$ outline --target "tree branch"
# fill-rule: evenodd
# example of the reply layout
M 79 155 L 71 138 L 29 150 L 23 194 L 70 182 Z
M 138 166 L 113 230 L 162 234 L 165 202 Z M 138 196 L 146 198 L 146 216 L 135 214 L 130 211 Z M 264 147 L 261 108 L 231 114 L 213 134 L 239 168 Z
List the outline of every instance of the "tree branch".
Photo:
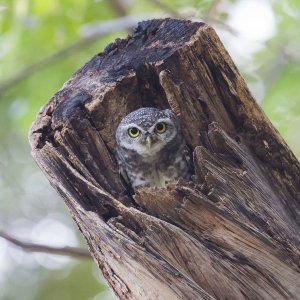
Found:
M 123 2 L 125 1 L 117 0 L 111 0 L 110 3 L 110 4 L 115 11 L 116 11 L 119 16 L 123 17 L 128 15 L 128 9 L 126 3 Z
M 208 23 L 210 23 L 214 18 L 215 20 L 217 13 L 218 15 L 218 6 L 220 5 L 221 1 L 222 0 L 214 0 L 211 5 L 205 17 L 204 16 L 204 21 Z
M 0 237 L 21 248 L 25 251 L 46 253 L 58 255 L 70 256 L 80 258 L 91 258 L 90 253 L 86 250 L 81 248 L 73 247 L 56 247 L 27 242 L 21 241 L 14 237 L 2 231 L 0 231 Z
M 10 78 L 1 82 L 0 85 L 0 96 L 6 92 L 11 88 L 35 73 L 36 72 L 56 63 L 61 60 L 72 55 L 96 41 L 101 37 L 107 34 L 118 31 L 129 29 L 136 25 L 136 23 L 142 18 L 135 16 L 130 16 L 126 17 L 122 17 L 111 21 L 102 22 L 96 26 L 84 26 L 83 37 L 76 42 L 70 45 L 65 48 L 53 53 L 46 57 L 18 71 Z
M 153 0 L 149 1 L 151 2 L 157 6 L 159 8 L 167 13 L 171 16 L 175 18 L 182 18 L 181 14 L 175 9 L 167 4 L 159 0 Z

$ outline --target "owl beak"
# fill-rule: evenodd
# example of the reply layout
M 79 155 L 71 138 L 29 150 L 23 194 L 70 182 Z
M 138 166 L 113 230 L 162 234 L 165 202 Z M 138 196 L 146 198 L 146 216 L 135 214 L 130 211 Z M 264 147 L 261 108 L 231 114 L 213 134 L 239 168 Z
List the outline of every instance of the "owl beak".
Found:
M 146 139 L 147 144 L 150 148 L 152 144 L 152 139 L 150 135 L 149 134 L 146 138 Z
M 146 132 L 145 135 L 145 139 L 146 143 L 149 148 L 152 146 L 153 142 L 151 135 L 149 132 Z

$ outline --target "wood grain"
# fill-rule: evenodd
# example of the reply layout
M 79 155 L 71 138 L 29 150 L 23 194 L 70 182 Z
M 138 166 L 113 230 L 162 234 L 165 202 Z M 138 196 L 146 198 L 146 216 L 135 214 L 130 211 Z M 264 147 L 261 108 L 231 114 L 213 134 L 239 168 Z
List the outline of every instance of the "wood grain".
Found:
M 86 239 L 91 252 L 118 299 L 300 299 L 300 261 L 299 232 L 300 164 L 254 100 L 240 74 L 213 29 L 206 24 L 174 19 L 159 19 L 141 22 L 133 34 L 124 40 L 117 40 L 83 66 L 41 110 L 30 132 L 30 140 L 33 156 L 51 183 L 62 196 L 79 228 Z M 194 152 L 195 174 L 191 183 L 180 182 L 169 185 L 167 189 L 140 188 L 132 194 L 119 176 L 115 156 L 115 130 L 121 119 L 131 111 L 146 106 L 172 109 L 181 122 L 184 136 Z

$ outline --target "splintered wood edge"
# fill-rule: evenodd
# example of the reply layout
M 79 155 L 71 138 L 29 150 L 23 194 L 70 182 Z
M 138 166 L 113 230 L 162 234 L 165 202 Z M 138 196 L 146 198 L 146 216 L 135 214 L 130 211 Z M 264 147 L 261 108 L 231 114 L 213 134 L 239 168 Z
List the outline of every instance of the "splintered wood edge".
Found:
M 234 99 L 228 104 L 225 103 L 225 107 L 238 119 L 244 119 L 245 114 L 247 116 L 244 125 L 249 131 L 251 135 L 255 135 L 255 132 L 263 132 L 264 137 L 261 142 L 261 148 L 254 147 L 253 150 L 266 164 L 275 163 L 274 169 L 284 169 L 286 173 L 286 184 L 300 187 L 300 165 L 298 161 L 283 139 L 278 133 L 250 93 L 244 80 L 238 71 L 230 56 L 212 27 L 199 23 L 199 28 L 195 34 L 191 36 L 190 40 L 184 44 L 178 47 L 167 56 L 169 57 L 183 48 L 189 47 L 200 41 L 203 43 L 203 47 L 214 44 L 214 52 L 217 48 L 219 52 L 218 56 L 223 56 L 223 61 L 228 64 L 238 80 L 235 84 L 240 102 L 241 103 L 233 103 Z M 51 117 L 52 113 L 60 103 L 60 99 L 64 99 L 64 95 L 66 88 L 72 84 L 76 77 L 81 71 L 80 68 L 71 79 L 66 82 L 62 88 L 41 110 L 29 133 L 29 139 L 32 149 L 33 156 L 35 156 L 35 152 L 41 150 L 41 141 L 45 140 L 51 132 Z M 99 96 L 103 99 L 105 95 L 116 88 L 117 82 L 104 83 L 102 92 Z M 88 111 L 92 111 L 94 107 L 98 105 L 100 99 L 93 100 L 84 104 Z M 122 76 L 116 80 L 120 82 L 123 78 L 135 77 L 135 73 L 132 69 L 126 76 Z M 114 43 L 109 46 L 113 49 L 115 44 L 125 43 L 131 39 L 131 35 L 128 38 Z M 277 153 L 280 150 L 280 154 L 276 159 L 272 159 L 273 153 Z M 160 65 L 164 61 L 153 61 L 156 66 Z M 234 108 L 236 104 L 238 105 L 238 109 Z M 210 57 L 214 56 L 213 50 Z M 247 140 L 251 145 L 251 140 Z M 287 180 L 290 179 L 291 183 Z M 211 49 L 205 50 L 210 51 Z
M 83 233 L 91 245 L 91 249 L 106 277 L 115 291 L 119 289 L 119 297 L 123 299 L 132 299 L 131 291 L 126 286 L 125 280 L 130 283 L 135 278 L 126 278 L 126 263 L 129 264 L 135 261 L 134 255 L 138 255 L 140 250 L 139 243 L 143 243 L 135 232 L 134 226 L 128 224 L 128 228 L 124 228 L 123 221 L 116 218 L 110 218 L 107 222 L 99 219 L 97 215 L 87 211 L 76 202 L 75 192 L 71 193 L 71 182 L 69 187 L 65 187 L 60 184 L 60 191 L 64 196 L 69 207 L 72 206 L 71 211 L 72 215 L 80 226 Z M 295 163 L 297 172 L 299 171 L 299 165 L 290 151 L 270 123 L 265 117 L 261 110 L 254 100 L 237 70 L 213 29 L 207 25 L 201 26 L 187 44 L 185 44 L 171 53 L 168 57 L 187 46 L 190 46 L 202 40 L 207 45 L 212 41 L 214 50 L 218 49 L 222 53 L 211 58 L 211 63 L 214 63 L 214 59 L 218 60 L 219 56 L 223 56 L 223 63 L 227 63 L 234 73 L 239 82 L 235 83 L 238 88 L 237 93 L 240 98 L 243 109 L 231 110 L 231 113 L 237 118 L 242 118 L 249 115 L 249 122 L 245 124 L 252 135 L 259 130 L 263 130 L 266 136 L 267 143 L 276 146 L 276 143 L 280 143 L 281 147 L 282 157 L 284 160 L 283 168 L 288 168 Z M 51 163 L 51 156 L 55 151 L 55 137 L 51 127 L 51 120 L 52 114 L 60 103 L 68 89 L 64 89 L 71 85 L 76 80 L 74 76 L 63 87 L 42 110 L 32 128 L 29 136 L 33 155 L 47 176 L 53 176 L 49 167 Z M 130 217 L 135 220 L 145 217 L 144 226 L 153 222 L 159 229 L 159 224 L 163 224 L 169 231 L 173 227 L 165 221 L 155 220 L 156 218 L 124 206 L 118 201 L 110 195 L 103 195 L 104 190 L 89 184 L 89 192 L 97 194 L 104 198 L 108 197 L 112 205 L 119 209 L 123 217 L 126 216 L 129 223 Z M 160 259 L 153 257 L 148 253 L 143 261 L 144 265 L 140 264 L 141 268 L 151 265 L 153 271 L 159 268 Z M 181 288 L 185 285 L 190 287 L 191 295 L 200 295 L 202 292 L 203 298 L 210 299 L 209 295 L 197 288 L 188 280 L 181 284 Z M 122 246 L 130 252 L 133 256 L 126 256 L 126 260 L 122 260 L 122 265 L 117 257 L 118 251 Z M 104 84 L 102 97 L 114 89 L 118 83 L 112 82 Z M 114 273 L 113 268 L 121 269 L 123 280 Z M 152 236 L 152 245 L 158 246 L 160 240 Z M 91 111 L 99 98 L 87 104 Z M 137 243 L 129 243 L 125 236 L 126 234 L 132 241 L 137 240 Z M 296 278 L 295 273 L 287 267 L 288 272 L 291 272 L 293 278 Z M 170 266 L 166 264 L 167 273 L 173 270 Z M 159 279 L 151 279 L 150 284 L 156 282 L 158 284 Z M 59 183 L 53 179 L 49 178 L 54 185 Z M 105 266 L 105 257 L 109 259 L 109 263 Z M 249 111 L 245 112 L 247 106 L 253 108 Z M 171 276 L 167 278 L 171 282 L 175 279 Z M 226 106 L 230 111 L 232 102 Z M 147 277 L 151 272 L 143 278 L 150 280 L 151 276 Z M 211 287 L 208 284 L 205 288 L 210 291 Z M 106 230 L 97 232 L 98 227 Z M 170 291 L 172 296 L 175 297 L 175 291 Z M 134 72 L 129 72 L 130 76 L 135 76 Z M 82 103 L 86 105 L 85 101 L 83 94 Z M 165 251 L 169 250 L 165 249 L 164 255 L 170 255 Z M 152 62 L 155 64 L 159 64 L 163 62 Z M 271 154 L 274 148 L 269 148 Z M 63 155 L 56 151 L 56 155 Z M 101 248 L 105 253 L 101 254 Z M 228 278 L 224 277 L 225 283 Z M 224 78 L 228 78 L 225 73 Z M 73 100 L 70 96 L 68 100 Z M 150 229 L 149 234 L 153 234 Z M 110 237 L 110 242 L 106 239 Z M 126 255 L 129 254 L 124 250 Z M 82 175 L 80 180 L 83 180 Z

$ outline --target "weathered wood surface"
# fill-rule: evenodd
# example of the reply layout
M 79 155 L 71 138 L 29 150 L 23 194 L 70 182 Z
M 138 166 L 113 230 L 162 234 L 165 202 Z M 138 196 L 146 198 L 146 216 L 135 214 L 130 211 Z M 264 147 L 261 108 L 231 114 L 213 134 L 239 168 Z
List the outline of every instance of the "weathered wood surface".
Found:
M 80 69 L 73 76 L 40 112 L 30 134 L 33 156 L 51 183 L 63 197 L 87 242 L 94 257 L 116 295 L 121 299 L 300 299 L 300 266 L 299 227 L 300 167 L 297 160 L 265 116 L 251 95 L 244 81 L 213 29 L 203 23 L 166 19 L 146 21 L 140 24 L 132 36 L 124 40 L 117 40 Z M 194 151 L 195 175 L 191 183 L 180 182 L 165 189 L 139 189 L 131 196 L 119 176 L 115 156 L 115 130 L 121 119 L 132 110 L 145 106 L 170 107 L 181 120 L 184 136 Z

